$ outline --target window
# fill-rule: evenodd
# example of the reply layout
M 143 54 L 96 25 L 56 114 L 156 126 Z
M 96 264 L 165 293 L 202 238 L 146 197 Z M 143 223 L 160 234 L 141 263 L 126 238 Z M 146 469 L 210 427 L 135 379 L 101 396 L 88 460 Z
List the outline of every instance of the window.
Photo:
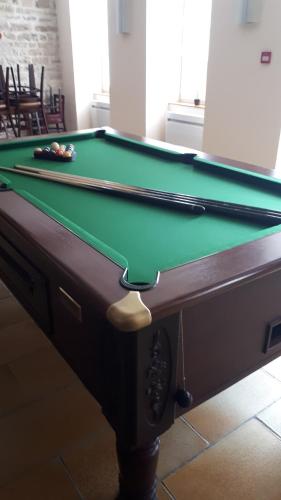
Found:
M 206 90 L 207 70 L 209 46 L 212 0 L 183 0 L 183 14 L 182 37 L 182 41 L 181 45 L 182 49 L 181 58 L 180 85 L 179 100 L 189 102 L 199 98 L 201 102 L 205 100 Z
M 191 102 L 198 97 L 201 102 L 205 102 L 208 57 L 211 17 L 212 0 L 169 0 L 171 12 L 174 11 L 176 20 L 175 32 L 171 35 L 177 38 L 181 43 L 177 46 L 177 50 L 181 49 L 180 66 L 179 101 Z M 95 0 L 94 4 L 95 8 L 95 14 L 93 17 L 93 30 L 95 39 L 94 42 L 99 49 L 98 59 L 95 66 L 96 78 L 95 93 L 109 94 L 110 90 L 109 63 L 108 30 L 108 8 L 106 0 Z M 176 53 L 175 58 L 180 57 Z
M 110 85 L 109 76 L 109 57 L 108 34 L 108 10 L 107 1 L 103 0 L 100 3 L 100 22 L 101 20 L 100 27 L 100 47 L 101 51 L 100 56 L 100 63 L 101 85 L 101 92 L 104 93 L 109 94 Z
M 96 94 L 109 94 L 109 89 L 110 85 L 109 80 L 109 55 L 108 32 L 108 6 L 106 0 L 88 0 L 90 4 L 88 11 L 90 17 L 92 37 L 93 51 L 89 45 L 88 52 L 89 61 L 91 61 L 91 67 L 94 68 L 94 85 L 93 92 Z

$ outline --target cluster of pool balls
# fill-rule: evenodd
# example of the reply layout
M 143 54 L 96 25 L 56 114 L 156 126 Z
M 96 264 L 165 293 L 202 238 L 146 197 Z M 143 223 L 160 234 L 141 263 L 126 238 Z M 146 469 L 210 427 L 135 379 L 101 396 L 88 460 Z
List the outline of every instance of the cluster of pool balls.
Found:
M 34 151 L 34 155 L 37 159 L 41 157 L 47 159 L 60 159 L 69 160 L 73 159 L 73 158 L 75 154 L 75 149 L 73 144 L 61 145 L 56 142 L 53 142 L 50 146 L 46 146 L 43 148 L 35 148 Z

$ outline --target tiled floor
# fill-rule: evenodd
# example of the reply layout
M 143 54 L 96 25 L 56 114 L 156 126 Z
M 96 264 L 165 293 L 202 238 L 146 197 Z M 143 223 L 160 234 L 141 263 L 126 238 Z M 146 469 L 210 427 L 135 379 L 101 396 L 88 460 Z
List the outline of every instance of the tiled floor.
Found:
M 117 466 L 115 452 L 114 434 L 102 415 L 99 406 L 83 387 L 77 378 L 52 347 L 38 328 L 17 302 L 0 283 L 0 500 L 114 500 L 117 490 Z M 280 358 L 177 420 L 175 424 L 161 439 L 161 451 L 158 469 L 159 485 L 159 500 L 281 500 L 281 362 Z

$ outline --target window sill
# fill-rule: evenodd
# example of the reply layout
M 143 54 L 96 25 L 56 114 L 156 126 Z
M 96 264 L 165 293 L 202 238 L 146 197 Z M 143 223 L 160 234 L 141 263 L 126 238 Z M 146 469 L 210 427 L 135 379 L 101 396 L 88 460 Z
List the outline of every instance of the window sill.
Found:
M 196 106 L 191 104 L 181 103 L 169 103 L 167 112 L 168 118 L 183 120 L 187 118 L 187 119 L 191 120 L 195 123 L 203 123 L 204 121 L 205 106 Z
M 170 101 L 169 106 L 175 106 L 185 108 L 194 108 L 205 109 L 205 102 L 201 104 L 197 105 L 195 105 L 192 101 L 188 102 L 182 101 L 177 101 L 175 102 L 171 102 Z
M 205 106 L 203 105 L 196 106 L 192 103 L 188 103 L 170 102 L 167 109 L 167 119 L 176 119 L 180 121 L 185 121 L 186 119 L 194 123 L 203 124 L 204 120 Z M 107 94 L 99 94 L 95 93 L 93 96 L 93 100 L 91 104 L 92 108 L 104 109 L 105 110 L 110 110 L 110 96 Z
M 109 94 L 99 93 L 94 93 L 93 95 L 93 99 L 92 103 L 99 104 L 103 104 L 109 107 L 110 105 L 110 96 Z
M 195 105 L 191 103 L 175 102 L 171 102 L 169 103 L 168 104 L 168 111 L 174 111 L 176 112 L 190 114 L 190 112 L 192 112 L 197 113 L 201 115 L 202 113 L 204 114 L 205 109 L 205 105 L 201 104 L 202 105 Z

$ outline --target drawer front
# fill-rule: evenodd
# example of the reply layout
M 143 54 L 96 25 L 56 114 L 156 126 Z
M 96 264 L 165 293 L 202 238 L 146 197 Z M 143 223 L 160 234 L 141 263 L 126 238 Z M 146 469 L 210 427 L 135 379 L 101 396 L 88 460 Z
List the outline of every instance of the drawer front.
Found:
M 193 395 L 195 404 L 202 402 L 281 354 L 281 272 L 278 271 L 243 285 L 237 286 L 224 293 L 184 310 L 183 315 L 184 363 L 187 388 Z
M 15 248 L 0 234 L 0 275 L 3 280 L 11 291 L 28 311 L 35 320 L 42 328 L 46 333 L 50 333 L 51 329 L 50 314 L 48 302 L 47 286 L 47 282 L 44 276 Z

